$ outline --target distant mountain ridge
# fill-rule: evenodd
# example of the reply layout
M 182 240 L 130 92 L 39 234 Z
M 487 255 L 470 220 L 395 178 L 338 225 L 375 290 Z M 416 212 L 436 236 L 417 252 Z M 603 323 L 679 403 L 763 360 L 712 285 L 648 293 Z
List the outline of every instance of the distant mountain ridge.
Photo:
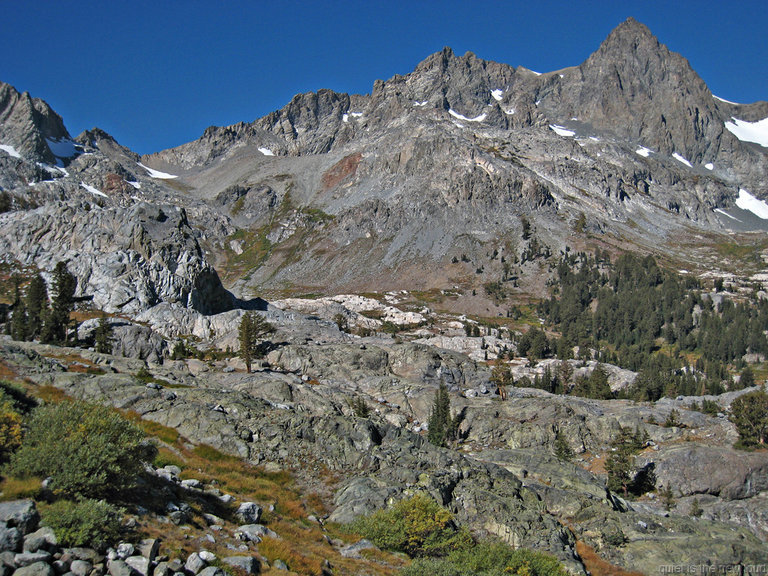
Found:
M 50 199 L 92 199 L 96 189 L 99 203 L 129 207 L 137 201 L 183 206 L 202 250 L 239 296 L 250 297 L 266 289 L 353 290 L 481 284 L 515 275 L 525 282 L 539 275 L 536 261 L 592 238 L 602 245 L 677 254 L 687 260 L 693 253 L 679 254 L 679 235 L 768 229 L 761 217 L 761 198 L 768 197 L 768 148 L 739 138 L 726 125 L 735 121 L 753 123 L 768 117 L 768 103 L 731 104 L 714 97 L 684 57 L 667 49 L 645 26 L 631 18 L 618 26 L 583 64 L 543 74 L 444 49 L 426 58 L 410 73 L 375 82 L 370 94 L 343 94 L 328 90 L 296 95 L 285 107 L 252 122 L 208 128 L 199 140 L 141 158 L 96 128 L 71 140 L 60 118 L 43 103 L 2 85 L 0 143 L 16 152 L 20 159 L 0 152 L 0 184 L 15 206 L 46 203 Z M 740 201 L 747 193 L 757 204 Z M 536 279 L 524 290 L 538 290 Z

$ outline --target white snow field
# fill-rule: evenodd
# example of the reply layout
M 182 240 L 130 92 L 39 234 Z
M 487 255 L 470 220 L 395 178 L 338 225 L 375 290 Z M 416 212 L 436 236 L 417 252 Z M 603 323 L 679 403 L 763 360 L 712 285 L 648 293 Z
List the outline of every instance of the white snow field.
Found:
M 752 123 L 734 118 L 732 123 L 727 121 L 724 126 L 741 141 L 756 143 L 764 147 L 768 147 L 768 118 Z

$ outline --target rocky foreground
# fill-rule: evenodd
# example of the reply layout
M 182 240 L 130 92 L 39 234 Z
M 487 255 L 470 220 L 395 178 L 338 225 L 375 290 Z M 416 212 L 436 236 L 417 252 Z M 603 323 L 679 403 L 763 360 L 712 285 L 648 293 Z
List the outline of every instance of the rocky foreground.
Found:
M 615 565 L 651 574 L 664 565 L 708 562 L 723 566 L 764 563 L 768 559 L 767 452 L 742 453 L 731 448 L 737 437 L 734 427 L 723 415 L 712 416 L 687 409 L 696 398 L 665 399 L 654 404 L 615 400 L 603 401 L 557 396 L 533 389 L 512 389 L 506 402 L 492 392 L 487 369 L 460 353 L 382 337 L 350 338 L 332 327 L 298 315 L 293 318 L 307 330 L 300 342 L 282 342 L 255 373 L 245 374 L 238 359 L 169 361 L 148 365 L 155 381 L 145 384 L 134 376 L 146 364 L 143 360 L 2 340 L 1 362 L 36 383 L 55 386 L 72 396 L 137 412 L 144 418 L 176 429 L 185 437 L 257 463 L 293 469 L 307 482 L 318 484 L 330 471 L 337 479 L 329 521 L 346 522 L 421 488 L 451 510 L 460 523 L 480 533 L 497 535 L 510 544 L 551 552 L 577 574 L 585 570 L 575 546 L 581 540 Z M 607 490 L 601 464 L 620 425 L 646 431 L 650 439 L 637 464 L 654 462 L 659 485 L 672 488 L 675 503 L 669 513 L 653 494 L 631 502 Z M 441 449 L 427 443 L 424 431 L 435 390 L 441 381 L 450 387 L 453 412 L 462 414 L 461 439 L 455 449 Z M 577 455 L 570 463 L 554 457 L 554 441 L 559 432 Z M 361 398 L 371 410 L 368 418 L 356 417 L 349 402 Z M 661 426 L 673 408 L 680 412 L 680 427 Z M 739 392 L 713 398 L 724 410 Z M 703 512 L 699 518 L 691 514 L 694 499 Z M 316 327 L 323 326 L 323 344 Z

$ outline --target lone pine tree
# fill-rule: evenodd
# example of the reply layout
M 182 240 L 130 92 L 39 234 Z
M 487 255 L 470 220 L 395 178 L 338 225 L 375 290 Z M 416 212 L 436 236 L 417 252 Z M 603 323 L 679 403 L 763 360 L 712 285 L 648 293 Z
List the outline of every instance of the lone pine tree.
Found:
M 247 372 L 251 373 L 251 365 L 253 360 L 263 355 L 263 348 L 260 340 L 265 336 L 275 331 L 275 327 L 261 316 L 253 312 L 249 311 L 244 314 L 239 325 L 239 333 L 240 355 L 246 365 Z

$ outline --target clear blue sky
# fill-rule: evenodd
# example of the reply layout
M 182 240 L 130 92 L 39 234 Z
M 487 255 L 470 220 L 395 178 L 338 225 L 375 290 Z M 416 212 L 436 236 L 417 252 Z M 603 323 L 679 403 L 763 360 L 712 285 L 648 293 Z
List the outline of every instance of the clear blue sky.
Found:
M 716 95 L 737 102 L 768 100 L 768 1 L 618 0 L 592 1 L 517 0 L 431 1 L 214 1 L 114 0 L 84 1 L 0 0 L 0 79 L 49 102 L 63 118 L 72 135 L 97 125 L 113 135 L 119 142 L 141 153 L 150 153 L 198 138 L 207 126 L 249 122 L 285 105 L 297 93 L 327 88 L 342 92 L 369 93 L 374 81 L 409 72 L 428 55 L 450 45 L 458 55 L 470 50 L 480 57 L 544 72 L 582 63 L 617 24 L 631 16 L 646 24 L 665 45 L 684 55 Z

